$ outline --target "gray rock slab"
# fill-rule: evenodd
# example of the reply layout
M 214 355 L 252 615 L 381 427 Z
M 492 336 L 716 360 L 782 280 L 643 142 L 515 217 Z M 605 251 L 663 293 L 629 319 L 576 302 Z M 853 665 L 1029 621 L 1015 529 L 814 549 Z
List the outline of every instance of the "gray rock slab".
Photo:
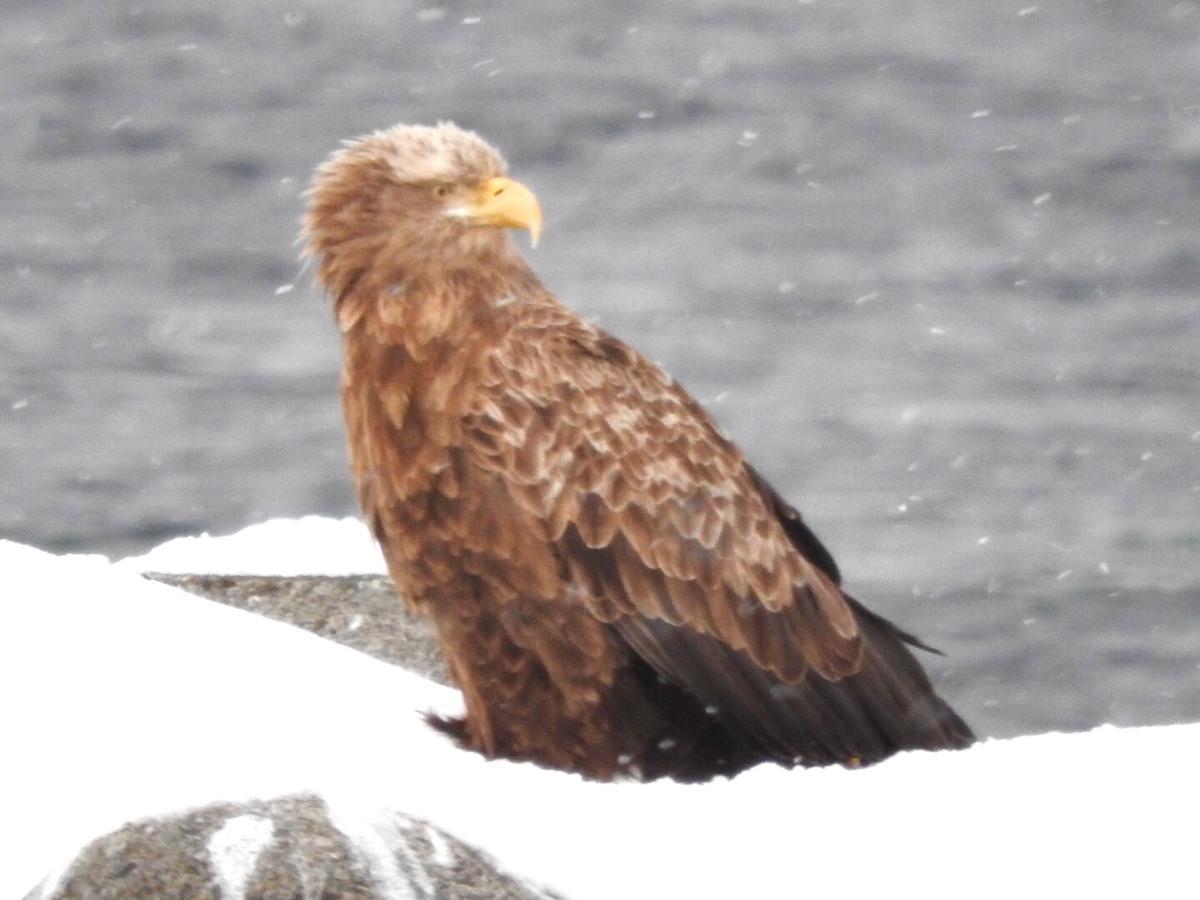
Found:
M 450 683 L 431 623 L 411 612 L 399 598 L 388 576 L 310 576 L 292 577 L 150 574 L 151 578 L 228 605 L 251 611 L 307 630 L 443 684 Z

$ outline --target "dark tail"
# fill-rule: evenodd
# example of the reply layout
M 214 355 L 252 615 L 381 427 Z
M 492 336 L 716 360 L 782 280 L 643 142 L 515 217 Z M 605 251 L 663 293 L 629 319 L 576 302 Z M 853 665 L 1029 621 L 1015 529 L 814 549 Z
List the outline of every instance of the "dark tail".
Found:
M 815 675 L 809 677 L 813 692 L 827 704 L 844 706 L 850 703 L 862 710 L 869 723 L 868 730 L 876 739 L 870 743 L 884 751 L 882 756 L 867 756 L 862 762 L 871 762 L 902 749 L 961 749 L 975 742 L 975 737 L 968 725 L 935 691 L 925 671 L 906 644 L 937 652 L 846 595 L 862 627 L 865 648 L 862 671 L 840 682 L 829 682 Z
M 751 751 L 738 768 L 769 760 L 791 765 L 868 765 L 906 749 L 960 749 L 976 740 L 969 727 L 937 693 L 907 644 L 925 646 L 848 596 L 864 635 L 864 656 L 861 671 L 839 681 L 829 681 L 811 670 L 800 683 L 788 684 L 758 665 L 745 653 L 702 633 L 656 620 L 622 620 L 614 626 L 632 648 L 664 676 L 683 685 L 728 731 L 731 737 Z M 697 773 L 704 771 L 704 760 L 691 760 Z M 714 764 L 711 774 L 729 774 Z

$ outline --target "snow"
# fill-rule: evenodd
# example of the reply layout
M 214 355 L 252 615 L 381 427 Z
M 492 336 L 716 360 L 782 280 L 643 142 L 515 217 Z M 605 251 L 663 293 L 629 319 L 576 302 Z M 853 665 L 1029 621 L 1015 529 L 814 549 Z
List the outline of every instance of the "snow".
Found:
M 299 519 L 276 519 L 249 526 L 230 536 L 201 535 L 171 539 L 142 556 L 123 559 L 117 565 L 130 571 L 181 574 L 267 575 L 354 575 L 386 573 L 386 566 L 377 545 L 364 523 L 354 518 L 334 519 L 309 515 Z
M 275 827 L 271 819 L 253 815 L 241 815 L 230 819 L 210 837 L 207 848 L 221 891 L 222 900 L 244 900 L 246 884 L 253 873 L 259 857 L 273 839 Z
M 463 753 L 422 723 L 420 711 L 455 712 L 457 693 L 300 630 L 142 579 L 136 570 L 361 572 L 364 529 L 343 522 L 309 519 L 266 523 L 231 537 L 172 542 L 139 559 L 113 565 L 98 556 L 59 556 L 0 540 L 0 593 L 8 614 L 0 636 L 0 718 L 8 738 L 0 765 L 0 896 L 18 896 L 65 864 L 82 843 L 131 819 L 213 802 L 313 791 L 325 797 L 338 822 L 367 853 L 395 837 L 397 816 L 425 819 L 500 859 L 508 869 L 573 898 L 780 896 L 836 891 L 839 896 L 919 892 L 923 897 L 1088 895 L 1181 896 L 1191 890 L 1200 724 L 1048 735 L 984 743 L 961 753 L 907 753 L 867 770 L 784 770 L 770 765 L 706 785 L 587 783 L 576 777 Z
M 418 900 L 411 888 L 413 881 L 420 888 L 422 897 L 435 896 L 434 885 L 417 854 L 412 850 L 396 816 L 386 816 L 377 808 L 362 808 L 360 804 L 343 800 L 331 802 L 326 800 L 330 823 L 350 840 L 357 849 L 381 895 L 396 900 Z M 394 851 L 398 851 L 408 865 L 412 878 L 408 878 L 396 858 Z

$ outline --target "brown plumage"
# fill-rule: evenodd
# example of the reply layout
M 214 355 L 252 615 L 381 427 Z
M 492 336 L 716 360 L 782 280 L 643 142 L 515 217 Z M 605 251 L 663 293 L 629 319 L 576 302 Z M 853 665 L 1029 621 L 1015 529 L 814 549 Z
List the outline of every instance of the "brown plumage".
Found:
M 834 561 L 797 513 L 766 484 L 693 399 L 654 364 L 558 303 L 526 266 L 505 228 L 540 230 L 540 211 L 529 189 L 505 177 L 504 159 L 474 133 L 444 123 L 436 127 L 400 126 L 349 143 L 318 169 L 311 193 L 304 235 L 343 335 L 342 393 L 352 465 L 361 505 L 403 598 L 435 621 L 450 670 L 466 697 L 466 719 L 436 724 L 488 756 L 530 760 L 601 779 L 622 775 L 702 779 L 772 759 L 786 764 L 871 763 L 903 748 L 957 748 L 973 741 L 969 728 L 936 694 L 906 644 L 920 644 L 843 593 Z

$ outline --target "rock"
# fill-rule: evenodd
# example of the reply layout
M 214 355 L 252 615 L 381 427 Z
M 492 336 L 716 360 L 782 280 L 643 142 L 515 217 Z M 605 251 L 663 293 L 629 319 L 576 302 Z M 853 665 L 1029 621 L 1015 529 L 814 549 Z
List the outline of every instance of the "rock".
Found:
M 286 577 L 149 574 L 151 578 L 211 599 L 300 627 L 443 684 L 450 683 L 431 623 L 411 612 L 399 598 L 388 576 L 310 576 Z
M 500 870 L 490 858 L 427 823 L 389 811 L 367 822 L 353 813 L 341 814 L 316 795 L 304 794 L 263 801 L 217 804 L 172 816 L 131 823 L 85 847 L 62 876 L 35 889 L 25 900 L 119 900 L 160 897 L 254 900 L 302 898 L 345 900 L 411 897 L 444 900 L 531 900 L 554 897 Z

